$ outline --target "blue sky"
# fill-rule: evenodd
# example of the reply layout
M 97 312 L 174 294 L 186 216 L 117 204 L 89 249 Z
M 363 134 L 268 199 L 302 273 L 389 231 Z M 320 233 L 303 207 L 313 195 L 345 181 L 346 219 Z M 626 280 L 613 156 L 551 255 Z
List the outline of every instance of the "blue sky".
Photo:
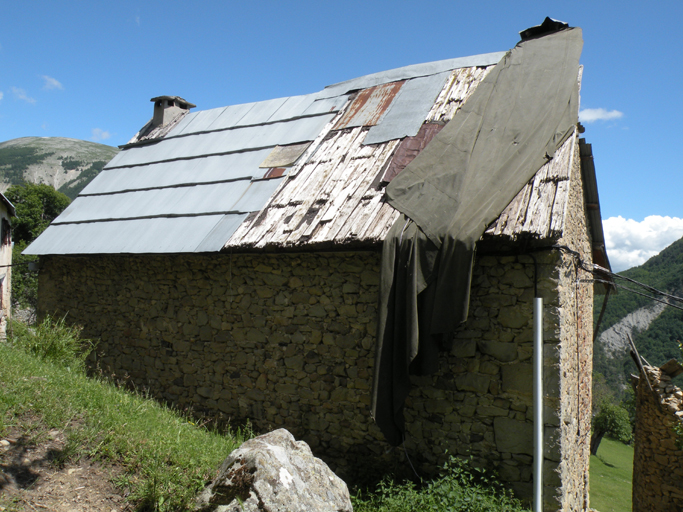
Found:
M 328 84 L 403 65 L 510 49 L 519 41 L 518 32 L 550 16 L 584 29 L 582 104 L 586 140 L 593 145 L 609 254 L 617 270 L 639 263 L 683 235 L 682 167 L 683 137 L 683 70 L 678 57 L 683 54 L 683 2 L 627 3 L 622 2 L 482 1 L 302 1 L 202 2 L 125 0 L 114 2 L 4 2 L 0 24 L 0 142 L 29 135 L 70 137 L 117 145 L 125 143 L 151 116 L 153 95 L 179 95 L 203 109 L 316 91 Z

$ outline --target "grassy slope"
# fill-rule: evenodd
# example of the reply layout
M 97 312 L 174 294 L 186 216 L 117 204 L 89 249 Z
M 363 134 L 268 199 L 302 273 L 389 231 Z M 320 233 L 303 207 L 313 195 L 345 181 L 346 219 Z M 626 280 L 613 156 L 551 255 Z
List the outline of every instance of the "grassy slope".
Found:
M 630 512 L 632 508 L 631 501 L 633 458 L 634 448 L 605 437 L 600 445 L 597 456 L 591 456 L 590 465 L 590 506 L 600 512 Z
M 244 440 L 241 435 L 221 435 L 196 426 L 187 418 L 152 401 L 107 383 L 88 378 L 80 372 L 47 362 L 0 343 L 0 438 L 6 425 L 21 423 L 24 416 L 40 417 L 43 429 L 64 428 L 68 439 L 66 455 L 72 458 L 86 457 L 114 461 L 126 468 L 127 474 L 117 484 L 132 491 L 130 497 L 138 510 L 184 510 L 227 455 Z

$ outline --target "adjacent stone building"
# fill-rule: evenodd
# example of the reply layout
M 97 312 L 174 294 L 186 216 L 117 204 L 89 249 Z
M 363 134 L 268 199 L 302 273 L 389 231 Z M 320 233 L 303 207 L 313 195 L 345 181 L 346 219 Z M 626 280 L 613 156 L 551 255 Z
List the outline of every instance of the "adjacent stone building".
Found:
M 126 377 L 164 401 L 234 420 L 250 420 L 258 431 L 284 427 L 303 440 L 344 478 L 356 479 L 391 468 L 406 470 L 410 462 L 421 475 L 434 472 L 450 453 L 472 457 L 476 463 L 495 470 L 522 498 L 530 498 L 532 478 L 532 298 L 544 297 L 545 510 L 587 510 L 591 398 L 593 262 L 607 267 L 590 144 L 579 139 L 576 121 L 552 154 L 542 153 L 519 188 L 499 187 L 507 204 L 483 225 L 473 261 L 467 318 L 438 357 L 438 369 L 429 376 L 412 377 L 412 390 L 404 403 L 405 434 L 403 446 L 391 447 L 371 417 L 371 407 L 383 265 L 382 244 L 400 215 L 384 194 L 390 181 L 413 167 L 418 154 L 434 154 L 471 96 L 507 63 L 521 52 L 504 52 L 405 67 L 336 84 L 314 94 L 189 113 L 190 103 L 173 95 L 154 98 L 156 110 L 171 105 L 173 115 L 156 115 L 27 251 L 40 256 L 39 314 L 65 315 L 99 343 L 95 364 L 118 377 Z M 577 61 L 570 70 L 575 87 L 580 75 Z M 578 102 L 567 102 L 575 120 Z M 550 33 L 572 29 L 557 25 Z M 533 45 L 544 48 L 537 33 Z
M 672 383 L 672 378 L 683 373 L 683 367 L 673 360 L 659 368 L 646 366 L 636 382 L 636 417 L 632 499 L 634 512 L 671 512 L 683 510 L 683 438 L 676 432 L 675 427 L 683 428 L 683 391 Z

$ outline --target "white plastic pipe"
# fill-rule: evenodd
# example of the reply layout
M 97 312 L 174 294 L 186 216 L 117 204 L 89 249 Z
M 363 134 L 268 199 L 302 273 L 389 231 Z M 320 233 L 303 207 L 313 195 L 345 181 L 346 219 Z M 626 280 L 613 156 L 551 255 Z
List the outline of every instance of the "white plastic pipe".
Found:
M 542 512 L 543 508 L 543 465 L 544 457 L 543 442 L 544 438 L 543 405 L 543 299 L 540 297 L 534 297 L 534 304 L 534 418 L 534 494 L 533 512 Z

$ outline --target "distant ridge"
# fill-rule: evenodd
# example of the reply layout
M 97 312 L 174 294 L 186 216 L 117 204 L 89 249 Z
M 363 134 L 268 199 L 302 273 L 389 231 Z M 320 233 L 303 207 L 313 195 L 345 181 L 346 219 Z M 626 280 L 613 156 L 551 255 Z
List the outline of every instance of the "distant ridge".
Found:
M 24 182 L 45 183 L 64 193 L 72 199 L 86 186 L 119 151 L 118 148 L 93 142 L 76 139 L 59 137 L 23 137 L 0 143 L 0 191 L 3 192 L 12 185 Z

